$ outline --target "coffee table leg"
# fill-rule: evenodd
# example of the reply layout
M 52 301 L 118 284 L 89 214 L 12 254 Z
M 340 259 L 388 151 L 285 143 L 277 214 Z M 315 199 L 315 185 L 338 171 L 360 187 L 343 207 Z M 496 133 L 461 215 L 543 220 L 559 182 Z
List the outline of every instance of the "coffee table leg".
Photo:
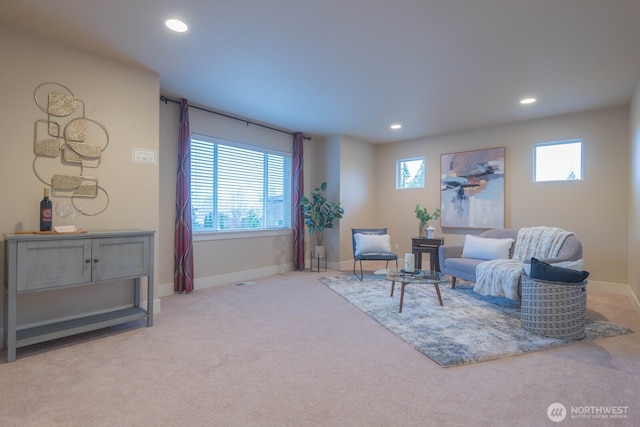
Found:
M 401 291 L 400 303 L 399 308 L 399 313 L 402 313 L 403 301 L 405 287 L 407 284 L 406 282 L 402 282 Z
M 395 281 L 392 281 L 391 293 L 390 296 L 393 297 L 395 284 Z
M 443 303 L 438 283 L 434 283 L 435 288 L 439 301 L 439 303 L 442 307 L 443 305 Z

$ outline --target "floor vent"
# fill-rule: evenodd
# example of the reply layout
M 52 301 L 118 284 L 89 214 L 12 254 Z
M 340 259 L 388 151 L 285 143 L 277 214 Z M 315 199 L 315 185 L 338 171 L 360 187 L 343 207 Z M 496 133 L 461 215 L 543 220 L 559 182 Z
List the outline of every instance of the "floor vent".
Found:
M 235 284 L 236 286 L 240 286 L 253 285 L 257 283 L 258 282 L 252 281 L 246 281 L 244 282 L 240 282 Z

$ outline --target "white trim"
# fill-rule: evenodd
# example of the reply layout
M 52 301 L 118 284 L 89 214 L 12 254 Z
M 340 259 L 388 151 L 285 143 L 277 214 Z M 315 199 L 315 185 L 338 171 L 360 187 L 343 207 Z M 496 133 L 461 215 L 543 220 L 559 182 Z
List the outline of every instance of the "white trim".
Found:
M 246 231 L 227 231 L 205 232 L 193 232 L 193 242 L 206 241 L 226 240 L 233 239 L 253 238 L 279 236 L 282 235 L 289 236 L 293 233 L 291 228 L 284 228 L 280 229 L 265 229 Z
M 160 297 L 156 295 L 157 296 L 153 299 L 154 303 L 153 312 L 154 316 L 160 313 L 161 302 Z M 140 303 L 140 307 L 146 310 L 147 308 L 147 301 L 143 301 Z
M 640 302 L 628 284 L 623 284 L 606 282 L 592 281 L 588 281 L 587 290 L 604 293 L 612 295 L 617 295 L 626 296 L 629 300 L 630 303 L 638 318 L 640 319 Z
M 254 280 L 259 278 L 283 273 L 292 271 L 293 267 L 292 263 L 289 264 L 277 265 L 255 269 L 210 276 L 196 279 L 194 285 L 194 290 L 201 290 L 227 284 L 242 282 L 250 280 Z M 172 295 L 176 292 L 173 291 L 173 283 L 163 284 L 156 287 L 156 292 L 160 297 Z

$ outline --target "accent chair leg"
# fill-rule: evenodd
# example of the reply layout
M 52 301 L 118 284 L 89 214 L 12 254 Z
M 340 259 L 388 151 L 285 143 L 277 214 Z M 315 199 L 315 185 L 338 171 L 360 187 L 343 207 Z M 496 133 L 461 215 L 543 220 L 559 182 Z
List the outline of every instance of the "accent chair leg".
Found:
M 362 260 L 359 260 L 360 266 L 360 272 L 359 276 L 358 273 L 356 271 L 356 260 L 354 260 L 354 274 L 361 282 L 363 279 L 363 273 L 362 264 Z
M 453 288 L 451 289 L 455 288 L 456 282 L 456 277 L 454 276 L 452 276 L 451 288 Z

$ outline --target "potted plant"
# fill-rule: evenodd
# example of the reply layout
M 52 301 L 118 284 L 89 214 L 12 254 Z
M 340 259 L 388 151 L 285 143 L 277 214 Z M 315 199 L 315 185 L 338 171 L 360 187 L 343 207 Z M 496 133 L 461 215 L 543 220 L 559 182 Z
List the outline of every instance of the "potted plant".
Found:
M 438 219 L 440 216 L 440 210 L 441 209 L 437 208 L 430 214 L 426 208 L 420 208 L 420 205 L 416 205 L 415 210 L 416 218 L 420 220 L 419 237 L 425 237 L 432 238 L 433 234 L 434 228 L 429 226 L 429 221 L 433 219 Z
M 316 234 L 316 245 L 314 248 L 314 256 L 326 257 L 326 250 L 323 244 L 324 234 L 324 230 L 328 228 L 333 228 L 334 221 L 342 217 L 344 211 L 339 202 L 332 202 L 328 201 L 325 194 L 327 186 L 327 182 L 323 182 L 320 187 L 314 189 L 311 193 L 311 198 L 304 196 L 301 200 L 301 206 L 303 217 L 308 228 L 310 235 Z

